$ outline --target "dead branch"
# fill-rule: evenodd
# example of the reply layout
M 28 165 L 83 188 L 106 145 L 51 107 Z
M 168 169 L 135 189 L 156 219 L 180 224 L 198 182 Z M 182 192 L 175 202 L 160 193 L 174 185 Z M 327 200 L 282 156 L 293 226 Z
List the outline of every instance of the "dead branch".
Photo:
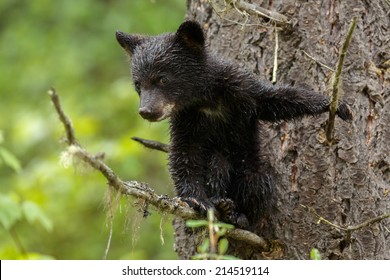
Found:
M 283 26 L 287 25 L 291 23 L 289 19 L 286 16 L 276 12 L 268 10 L 257 5 L 241 0 L 224 0 L 224 8 L 220 11 L 217 10 L 214 4 L 214 0 L 208 0 L 209 4 L 217 15 L 222 19 L 226 20 L 235 24 L 241 25 L 242 27 L 247 26 L 265 26 L 265 24 L 252 24 L 248 23 L 249 17 L 251 15 L 263 18 L 269 20 L 277 26 Z M 224 17 L 221 13 L 224 13 L 231 9 L 233 9 L 245 18 L 245 22 L 241 23 Z
M 169 151 L 169 145 L 157 141 L 149 140 L 137 137 L 132 137 L 131 139 L 141 144 L 147 148 L 156 150 L 168 153 Z
M 57 112 L 61 122 L 63 123 L 65 130 L 66 134 L 66 138 L 68 145 L 78 145 L 77 141 L 76 140 L 74 131 L 73 126 L 71 121 L 65 114 L 61 106 L 59 98 L 54 88 L 51 88 L 48 93 L 50 96 L 53 104 Z
M 332 96 L 332 100 L 330 104 L 329 115 L 328 125 L 326 133 L 327 143 L 332 144 L 334 136 L 334 130 L 335 118 L 338 106 L 340 78 L 343 66 L 344 59 L 350 43 L 352 36 L 354 30 L 356 25 L 356 17 L 354 17 L 350 25 L 347 33 L 346 38 L 341 50 L 336 68 L 334 75 L 332 90 L 333 92 Z
M 319 222 L 323 222 L 328 225 L 342 231 L 346 231 L 349 234 L 353 232 L 369 226 L 375 223 L 377 223 L 387 218 L 390 218 L 390 213 L 386 213 L 374 218 L 370 219 L 359 224 L 345 227 L 337 225 L 333 223 L 321 216 L 316 212 L 314 208 L 306 206 L 301 204 L 301 208 L 302 207 L 317 218 Z
M 249 14 L 256 15 L 274 21 L 275 23 L 282 24 L 288 24 L 290 23 L 287 17 L 279 13 L 265 9 L 255 4 L 249 3 L 245 1 L 241 0 L 226 0 L 226 4 L 227 3 L 234 6 L 235 8 L 239 10 L 244 11 Z
M 94 156 L 84 149 L 77 141 L 71 120 L 67 117 L 62 108 L 59 97 L 54 88 L 49 91 L 52 102 L 61 122 L 64 126 L 67 140 L 68 148 L 67 152 L 72 156 L 77 158 L 86 163 L 102 174 L 108 182 L 109 186 L 115 189 L 124 195 L 142 199 L 163 213 L 167 213 L 187 219 L 198 219 L 203 218 L 199 214 L 178 198 L 170 198 L 165 195 L 157 195 L 147 184 L 134 181 L 124 181 L 117 176 L 110 167 L 104 163 L 101 156 Z M 227 232 L 226 236 L 249 244 L 255 247 L 258 247 L 263 250 L 267 250 L 268 246 L 267 242 L 261 237 L 249 231 L 238 229 L 234 229 Z M 139 137 L 137 141 L 152 149 L 156 149 L 167 152 L 167 145 L 153 141 L 139 141 Z M 159 145 L 145 145 L 145 143 L 159 143 Z M 160 147 L 166 147 L 163 149 Z
M 318 60 L 309 54 L 304 50 L 301 51 L 308 57 L 321 66 L 333 72 L 335 71 L 335 70 L 323 63 Z
M 211 7 L 218 17 L 231 23 L 237 25 L 241 25 L 241 29 L 245 28 L 243 27 L 254 26 L 261 26 L 265 27 L 265 25 L 263 24 L 253 24 L 247 23 L 247 15 L 245 15 L 245 22 L 243 23 L 227 18 L 223 15 L 220 13 L 224 13 L 226 10 L 226 8 L 221 11 L 218 11 L 216 7 L 214 5 L 212 1 L 213 0 L 208 0 L 209 3 Z
M 375 223 L 377 223 L 387 218 L 390 218 L 390 213 L 386 213 L 384 214 L 379 216 L 368 220 L 357 225 L 351 226 L 349 226 L 345 229 L 348 231 L 355 231 L 361 229 L 365 227 L 367 227 Z
M 105 260 L 106 260 L 108 255 L 111 244 L 113 233 L 113 224 L 114 218 L 112 202 L 112 196 L 110 195 L 108 195 L 108 206 L 109 216 L 110 228 L 109 235 L 105 252 L 103 258 Z M 108 188 L 108 192 L 109 191 L 112 189 Z
M 277 80 L 277 76 L 278 60 L 278 53 L 279 45 L 278 32 L 276 27 L 276 25 L 274 30 L 275 32 L 275 40 L 274 57 L 274 61 L 272 77 L 272 84 L 275 84 Z

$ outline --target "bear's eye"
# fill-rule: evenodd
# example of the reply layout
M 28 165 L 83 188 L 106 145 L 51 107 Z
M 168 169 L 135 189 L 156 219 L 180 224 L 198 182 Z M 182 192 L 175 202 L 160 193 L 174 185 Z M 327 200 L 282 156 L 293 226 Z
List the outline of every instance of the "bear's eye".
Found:
M 134 84 L 135 89 L 138 94 L 140 94 L 141 90 L 141 83 L 139 81 L 135 81 Z
M 158 83 L 163 86 L 167 84 L 169 81 L 169 79 L 167 77 L 163 76 L 162 76 L 158 78 Z

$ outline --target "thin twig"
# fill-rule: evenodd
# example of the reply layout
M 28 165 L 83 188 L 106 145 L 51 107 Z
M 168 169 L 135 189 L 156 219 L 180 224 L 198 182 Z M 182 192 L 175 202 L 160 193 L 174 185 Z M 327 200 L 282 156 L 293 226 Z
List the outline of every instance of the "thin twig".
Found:
M 62 122 L 65 127 L 66 137 L 67 140 L 69 145 L 78 145 L 71 120 L 66 116 L 62 109 L 59 98 L 54 88 L 51 88 L 48 92 L 51 98 L 53 104 L 57 112 L 61 122 Z
M 226 9 L 226 6 L 224 11 L 218 11 L 215 7 L 212 2 L 212 0 L 208 0 L 209 3 L 211 7 L 218 17 L 229 22 L 233 24 L 241 25 L 241 29 L 243 29 L 245 27 L 257 26 L 266 27 L 266 25 L 264 24 L 255 24 L 247 23 L 247 20 L 243 23 L 233 20 L 230 19 L 222 15 L 221 12 L 224 13 Z
M 278 53 L 279 43 L 277 27 L 275 25 L 274 31 L 275 29 L 275 41 L 274 58 L 274 62 L 272 78 L 272 83 L 275 84 L 277 80 L 277 76 L 278 60 Z
M 379 222 L 387 218 L 390 218 L 390 213 L 386 213 L 384 214 L 379 216 L 368 220 L 360 224 L 353 226 L 348 226 L 347 229 L 349 231 L 355 231 L 371 225 L 375 223 Z
M 319 61 L 315 58 L 306 52 L 307 51 L 302 50 L 303 53 L 315 62 L 321 66 L 333 72 L 335 71 L 335 70 L 323 63 Z
M 349 27 L 345 41 L 342 47 L 334 76 L 333 84 L 332 89 L 333 93 L 332 96 L 332 100 L 330 104 L 328 125 L 326 133 L 327 143 L 332 144 L 334 136 L 334 130 L 335 118 L 338 106 L 340 77 L 342 70 L 344 59 L 350 43 L 352 36 L 354 30 L 356 25 L 356 17 L 354 17 Z
M 300 206 L 307 210 L 308 212 L 313 214 L 313 215 L 319 219 L 319 222 L 323 222 L 339 230 L 344 231 L 351 233 L 358 230 L 369 226 L 375 223 L 377 223 L 387 218 L 390 218 L 390 213 L 386 213 L 374 218 L 368 220 L 357 225 L 354 225 L 346 227 L 340 226 L 333 223 L 319 215 L 314 209 L 314 208 L 306 206 L 301 204 Z
M 55 90 L 53 89 L 48 92 L 63 125 L 66 133 L 69 153 L 86 163 L 101 173 L 106 179 L 109 185 L 124 195 L 142 199 L 146 202 L 156 207 L 159 211 L 181 217 L 185 219 L 198 219 L 203 218 L 194 209 L 190 208 L 187 204 L 182 202 L 179 198 L 170 198 L 165 195 L 157 195 L 147 184 L 134 181 L 130 181 L 126 182 L 122 180 L 103 162 L 102 157 L 98 157 L 91 154 L 78 144 L 71 121 L 65 114 L 61 106 L 60 100 Z M 267 248 L 267 243 L 263 238 L 251 232 L 240 229 L 234 229 L 227 232 L 226 236 L 242 241 L 264 250 Z
M 249 3 L 245 1 L 241 0 L 228 0 L 230 1 L 225 1 L 229 4 L 233 5 L 238 9 L 242 10 L 250 14 L 259 16 L 272 20 L 276 23 L 281 24 L 288 24 L 290 23 L 287 17 L 279 13 L 265 9 L 255 4 Z
M 300 204 L 301 207 L 305 209 L 310 213 L 311 213 L 320 220 L 318 221 L 320 222 L 324 222 L 324 223 L 329 225 L 337 229 L 345 231 L 346 230 L 345 228 L 338 225 L 334 224 L 331 222 L 327 220 L 318 214 L 314 209 L 315 208 L 310 207 Z
M 109 186 L 108 188 L 108 199 L 109 217 L 110 224 L 109 237 L 107 243 L 106 249 L 104 254 L 103 259 L 106 260 L 109 252 L 110 247 L 113 234 L 113 223 L 114 217 L 113 213 L 112 196 L 110 192 L 111 188 Z
M 160 221 L 159 230 L 160 228 L 160 237 L 161 245 L 164 245 L 165 243 L 165 241 L 163 233 L 163 224 L 165 220 L 165 215 L 162 215 Z
M 169 152 L 169 145 L 157 141 L 149 140 L 137 137 L 132 137 L 131 139 L 141 144 L 147 148 L 156 150 L 164 152 Z
M 255 25 L 265 26 L 262 24 L 246 24 L 249 19 L 249 15 L 253 15 L 270 20 L 276 24 L 276 25 L 281 26 L 290 24 L 289 20 L 286 16 L 276 12 L 268 10 L 257 5 L 241 0 L 225 0 L 225 5 L 229 5 L 235 9 L 239 14 L 245 17 L 245 23 L 237 22 L 226 18 L 220 14 L 214 6 L 212 0 L 208 0 L 209 4 L 219 17 L 228 21 L 244 26 L 257 26 Z M 226 6 L 222 12 L 226 11 L 228 7 Z

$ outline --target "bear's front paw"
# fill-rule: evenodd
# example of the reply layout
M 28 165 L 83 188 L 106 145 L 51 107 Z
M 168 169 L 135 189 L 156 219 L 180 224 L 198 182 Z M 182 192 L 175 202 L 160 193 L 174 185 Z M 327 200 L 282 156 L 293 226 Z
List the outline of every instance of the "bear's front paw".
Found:
M 212 198 L 211 200 L 213 204 L 217 210 L 220 216 L 224 217 L 227 216 L 231 215 L 234 211 L 235 207 L 233 200 L 226 198 Z
M 183 202 L 187 203 L 189 207 L 193 208 L 194 210 L 198 212 L 202 215 L 206 215 L 209 208 L 215 210 L 214 206 L 211 202 L 194 198 L 195 197 L 187 197 L 185 198 L 180 198 Z
M 243 229 L 247 229 L 249 226 L 249 222 L 246 216 L 244 214 L 236 212 L 236 206 L 233 200 L 232 200 L 228 198 L 222 198 L 220 199 L 213 199 L 211 200 L 214 204 L 218 212 L 217 213 L 218 218 L 226 222 L 234 225 L 238 227 Z

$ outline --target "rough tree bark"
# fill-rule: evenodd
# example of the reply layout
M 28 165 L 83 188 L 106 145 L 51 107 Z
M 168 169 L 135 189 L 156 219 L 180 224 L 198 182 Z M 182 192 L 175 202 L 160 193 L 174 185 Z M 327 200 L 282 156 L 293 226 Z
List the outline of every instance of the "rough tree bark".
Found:
M 318 248 L 323 259 L 390 259 L 390 219 L 366 226 L 359 230 L 348 232 L 319 221 L 313 212 L 335 224 L 344 227 L 355 225 L 390 211 L 390 1 L 382 0 L 369 1 L 361 0 L 322 0 L 308 1 L 286 0 L 253 0 L 248 2 L 271 11 L 287 16 L 292 24 L 278 28 L 277 84 L 305 85 L 325 94 L 330 94 L 332 71 L 320 64 L 319 61 L 334 69 L 352 16 L 357 16 L 357 26 L 344 63 L 342 82 L 343 97 L 354 111 L 353 123 L 346 123 L 336 118 L 335 135 L 336 141 L 328 146 L 324 138 L 328 115 L 275 125 L 264 123 L 261 132 L 264 140 L 263 151 L 270 159 L 278 173 L 278 210 L 271 221 L 266 221 L 266 229 L 259 229 L 257 233 L 267 238 L 271 245 L 267 252 L 232 241 L 231 252 L 240 258 L 307 259 L 312 248 Z M 252 12 L 233 8 L 222 12 L 223 4 L 243 1 L 193 0 L 188 2 L 188 17 L 203 23 L 209 42 L 210 49 L 258 75 L 260 79 L 271 79 L 274 63 L 275 41 L 275 23 Z M 175 220 L 176 248 L 180 258 L 190 258 L 202 236 L 184 228 L 182 221 Z M 232 21 L 247 23 L 244 27 Z

